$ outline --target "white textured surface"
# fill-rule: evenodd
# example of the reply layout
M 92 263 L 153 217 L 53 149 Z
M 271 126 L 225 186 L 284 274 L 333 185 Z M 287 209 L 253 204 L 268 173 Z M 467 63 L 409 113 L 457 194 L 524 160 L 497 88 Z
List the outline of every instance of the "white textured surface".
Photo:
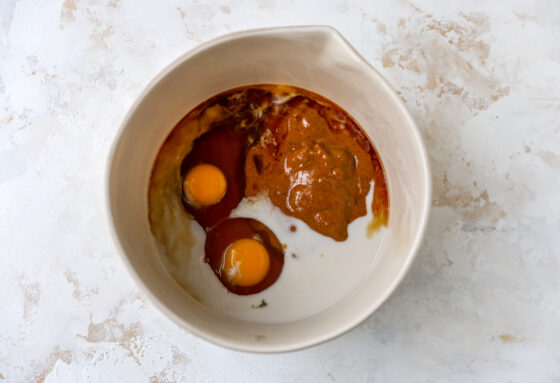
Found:
M 483 3 L 464 0 L 437 4 L 428 0 L 372 2 L 330 1 L 282 2 L 278 0 L 238 1 L 172 1 L 94 0 L 0 1 L 0 271 L 0 382 L 156 382 L 195 381 L 212 382 L 271 381 L 331 382 L 471 381 L 560 382 L 560 258 L 558 238 L 560 226 L 560 2 L 523 1 Z M 225 350 L 205 343 L 176 327 L 140 295 L 118 258 L 106 227 L 103 198 L 105 159 L 120 120 L 142 88 L 166 64 L 201 41 L 231 31 L 254 27 L 289 24 L 329 24 L 335 26 L 394 86 L 415 116 L 426 142 L 434 174 L 434 207 L 425 243 L 407 279 L 383 308 L 360 327 L 339 339 L 311 349 L 284 355 L 251 355 Z

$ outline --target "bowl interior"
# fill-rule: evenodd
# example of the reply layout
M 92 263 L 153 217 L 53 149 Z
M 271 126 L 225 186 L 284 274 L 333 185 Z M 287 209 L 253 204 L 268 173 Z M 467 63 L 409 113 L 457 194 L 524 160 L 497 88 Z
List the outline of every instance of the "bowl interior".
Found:
M 118 242 L 134 276 L 159 308 L 178 323 L 198 335 L 217 344 L 242 350 L 267 352 L 292 350 L 321 342 L 340 334 L 358 324 L 379 307 L 395 288 L 408 269 L 421 239 L 428 212 L 430 195 L 429 172 L 423 146 L 413 122 L 402 104 L 380 75 L 369 66 L 335 30 L 325 27 L 300 27 L 249 31 L 226 36 L 203 45 L 178 59 L 153 81 L 133 107 L 124 122 L 109 165 L 108 194 L 110 213 Z M 162 143 L 176 123 L 189 111 L 201 102 L 222 91 L 239 86 L 261 83 L 274 83 L 298 86 L 321 94 L 339 105 L 352 115 L 371 138 L 382 160 L 388 180 L 390 203 L 390 218 L 386 236 L 377 259 L 358 286 L 349 295 L 334 306 L 314 316 L 295 322 L 276 324 L 250 323 L 221 316 L 199 304 L 172 279 L 158 256 L 148 222 L 147 189 L 153 162 Z

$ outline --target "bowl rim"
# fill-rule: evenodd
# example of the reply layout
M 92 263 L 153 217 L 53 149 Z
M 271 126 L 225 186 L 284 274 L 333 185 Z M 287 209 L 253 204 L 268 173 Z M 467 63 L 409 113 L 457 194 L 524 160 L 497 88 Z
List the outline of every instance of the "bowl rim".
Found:
M 122 262 L 135 283 L 157 309 L 181 328 L 212 344 L 233 350 L 256 353 L 279 353 L 295 351 L 319 345 L 347 333 L 365 321 L 382 306 L 395 291 L 409 271 L 423 241 L 430 215 L 432 192 L 432 177 L 426 148 L 419 130 L 407 107 L 387 81 L 334 27 L 327 25 L 302 25 L 298 26 L 285 26 L 251 29 L 233 32 L 219 36 L 202 43 L 182 54 L 158 72 L 154 78 L 144 87 L 120 122 L 111 145 L 105 168 L 105 182 L 104 191 L 106 215 L 111 238 Z M 216 333 L 198 328 L 177 315 L 155 296 L 142 280 L 131 263 L 123 247 L 116 228 L 111 203 L 111 172 L 117 151 L 127 125 L 143 100 L 161 80 L 182 63 L 208 49 L 237 39 L 272 33 L 309 32 L 321 32 L 329 35 L 347 47 L 355 58 L 366 65 L 399 108 L 412 130 L 421 158 L 421 163 L 425 176 L 424 205 L 418 230 L 415 235 L 411 249 L 403 265 L 379 299 L 360 315 L 341 325 L 335 330 L 296 343 L 286 344 L 251 344 L 227 339 Z

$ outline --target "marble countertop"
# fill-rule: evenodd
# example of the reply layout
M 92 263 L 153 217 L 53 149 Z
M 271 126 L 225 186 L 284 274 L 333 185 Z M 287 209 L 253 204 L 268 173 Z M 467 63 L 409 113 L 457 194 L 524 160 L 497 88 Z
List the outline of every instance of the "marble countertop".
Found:
M 90 0 L 4 0 L 0 2 L 0 196 L 0 382 L 319 382 L 560 382 L 560 105 L 560 4 L 557 0 L 496 2 L 407 0 L 382 2 L 242 0 L 182 1 Z M 225 350 L 207 343 L 182 330 L 156 310 L 138 290 L 120 260 L 109 235 L 104 207 L 104 173 L 107 154 L 121 119 L 146 84 L 169 62 L 203 41 L 228 32 L 255 27 L 324 23 L 335 27 L 388 79 L 411 110 L 425 139 L 433 172 L 433 210 L 424 244 L 409 275 L 388 302 L 364 324 L 332 342 L 303 351 L 277 355 L 255 355 Z

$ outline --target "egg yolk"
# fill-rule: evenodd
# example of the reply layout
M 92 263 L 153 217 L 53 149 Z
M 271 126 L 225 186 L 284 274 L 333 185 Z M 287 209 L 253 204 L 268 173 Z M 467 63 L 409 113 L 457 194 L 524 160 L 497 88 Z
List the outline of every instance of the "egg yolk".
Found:
M 227 181 L 222 171 L 214 165 L 206 164 L 202 164 L 194 167 L 189 171 L 184 180 L 183 188 L 187 199 L 192 203 L 202 206 L 208 206 L 216 204 L 223 198 L 227 190 Z
M 224 265 L 223 269 L 227 278 L 231 284 L 245 287 L 255 285 L 262 281 L 268 273 L 270 266 L 270 259 L 266 249 L 259 241 L 252 239 L 240 239 L 233 242 L 226 251 L 224 261 Z

